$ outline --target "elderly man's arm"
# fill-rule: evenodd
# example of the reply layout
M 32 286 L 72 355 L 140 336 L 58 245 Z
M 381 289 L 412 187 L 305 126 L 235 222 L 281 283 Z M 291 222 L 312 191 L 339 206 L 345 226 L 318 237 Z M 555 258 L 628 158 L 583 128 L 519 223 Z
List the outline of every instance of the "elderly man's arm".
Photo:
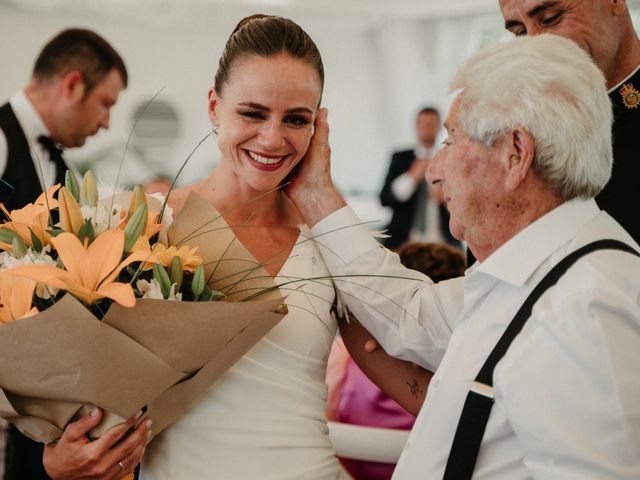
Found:
M 343 300 L 368 331 L 372 333 L 389 355 L 413 362 L 433 371 L 439 363 L 462 305 L 462 282 L 441 282 L 435 286 L 426 276 L 402 266 L 397 255 L 381 247 L 361 221 L 345 204 L 344 200 L 333 185 L 330 175 L 330 155 L 326 110 L 321 109 L 316 117 L 315 132 L 308 153 L 292 176 L 286 191 L 303 216 L 308 225 L 313 226 L 312 233 Z

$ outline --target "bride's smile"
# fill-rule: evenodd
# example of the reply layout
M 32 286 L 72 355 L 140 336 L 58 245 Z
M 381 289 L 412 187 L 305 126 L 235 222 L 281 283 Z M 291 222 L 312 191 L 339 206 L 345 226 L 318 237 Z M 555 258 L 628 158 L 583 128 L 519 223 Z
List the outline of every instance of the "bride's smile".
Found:
M 237 60 L 221 93 L 212 88 L 209 94 L 209 115 L 218 132 L 217 139 L 221 154 L 220 168 L 229 176 L 229 181 L 238 181 L 245 184 L 254 192 L 263 192 L 277 188 L 302 158 L 308 147 L 313 131 L 313 124 L 321 93 L 321 83 L 316 69 L 307 62 L 285 54 L 280 54 L 269 58 L 253 55 Z

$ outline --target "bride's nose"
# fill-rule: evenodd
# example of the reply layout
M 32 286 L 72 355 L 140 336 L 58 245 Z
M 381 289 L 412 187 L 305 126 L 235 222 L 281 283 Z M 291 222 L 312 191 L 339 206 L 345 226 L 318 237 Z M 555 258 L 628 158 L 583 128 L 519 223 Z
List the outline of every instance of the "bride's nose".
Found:
M 260 127 L 259 138 L 260 144 L 268 151 L 275 151 L 283 145 L 285 141 L 282 126 L 279 122 L 266 122 Z

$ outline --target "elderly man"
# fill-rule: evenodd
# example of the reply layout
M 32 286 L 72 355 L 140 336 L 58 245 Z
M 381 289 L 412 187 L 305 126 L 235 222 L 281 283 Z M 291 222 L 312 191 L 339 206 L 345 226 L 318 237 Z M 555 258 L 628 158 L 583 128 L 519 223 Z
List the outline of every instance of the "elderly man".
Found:
M 596 198 L 598 205 L 615 219 L 640 243 L 640 189 L 636 186 L 640 175 L 640 164 L 638 160 L 637 132 L 640 127 L 640 39 L 635 31 L 625 0 L 499 0 L 506 28 L 517 36 L 551 33 L 571 39 L 587 52 L 605 75 L 614 114 L 614 122 L 612 131 L 614 164 L 610 181 Z
M 615 220 L 599 209 L 593 199 L 608 181 L 611 169 L 611 113 L 603 75 L 577 45 L 557 36 L 538 36 L 495 45 L 475 55 L 460 68 L 452 84 L 459 93 L 445 121 L 448 139 L 427 170 L 427 180 L 442 186 L 451 215 L 450 226 L 454 236 L 467 242 L 479 261 L 461 278 L 434 284 L 427 278 L 403 268 L 396 255 L 378 245 L 345 203 L 330 181 L 325 113 L 319 113 L 311 151 L 288 190 L 291 197 L 305 217 L 350 310 L 389 353 L 436 372 L 429 385 L 426 400 L 393 477 L 398 479 L 433 478 L 461 479 L 590 478 L 640 479 L 640 418 L 638 414 L 640 330 L 640 261 L 637 244 Z

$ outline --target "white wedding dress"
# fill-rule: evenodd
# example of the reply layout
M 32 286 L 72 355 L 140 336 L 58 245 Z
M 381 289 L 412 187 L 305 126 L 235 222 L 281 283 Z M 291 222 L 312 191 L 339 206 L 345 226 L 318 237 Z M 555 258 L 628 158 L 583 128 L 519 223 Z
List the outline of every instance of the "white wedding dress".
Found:
M 146 480 L 199 480 L 210 479 L 233 480 L 319 480 L 348 478 L 341 470 L 330 442 L 325 414 L 327 387 L 325 381 L 326 363 L 337 326 L 329 311 L 335 294 L 328 280 L 300 280 L 286 286 L 282 293 L 288 294 L 289 313 L 216 383 L 212 385 L 193 409 L 155 438 L 147 448 L 143 462 L 141 479 Z M 277 279 L 277 283 L 328 275 L 314 241 L 304 241 L 310 236 L 308 228 L 301 226 L 301 234 Z

